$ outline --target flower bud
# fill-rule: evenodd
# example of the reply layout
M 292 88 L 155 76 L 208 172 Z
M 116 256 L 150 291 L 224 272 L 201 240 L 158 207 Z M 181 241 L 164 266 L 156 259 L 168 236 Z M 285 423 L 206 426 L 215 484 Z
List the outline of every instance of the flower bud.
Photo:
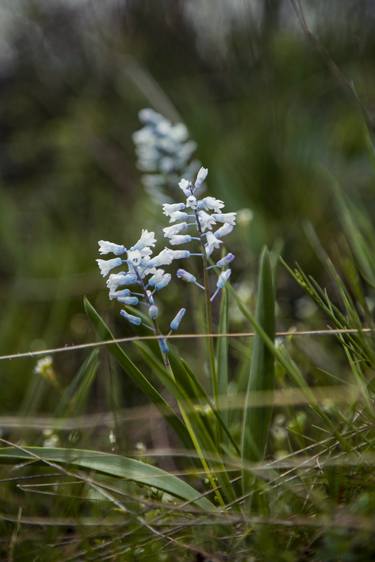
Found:
M 177 331 L 184 316 L 186 312 L 186 308 L 181 308 L 173 319 L 170 324 L 170 329 L 173 331 Z

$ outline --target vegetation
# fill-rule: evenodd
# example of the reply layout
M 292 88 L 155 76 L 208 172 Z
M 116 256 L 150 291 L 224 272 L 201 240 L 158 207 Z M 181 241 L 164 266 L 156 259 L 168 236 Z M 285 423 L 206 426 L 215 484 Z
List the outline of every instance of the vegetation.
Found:
M 0 121 L 4 139 L 1 157 L 0 223 L 3 260 L 2 282 L 0 436 L 0 558 L 9 561 L 92 560 L 149 561 L 369 561 L 374 559 L 374 382 L 375 232 L 373 217 L 374 154 L 369 99 L 373 88 L 367 70 L 373 60 L 372 12 L 345 4 L 340 30 L 323 24 L 324 18 L 316 8 L 314 28 L 302 2 L 266 2 L 260 18 L 229 25 L 225 41 L 207 33 L 216 10 L 208 9 L 206 42 L 196 36 L 202 11 L 194 3 L 164 2 L 162 12 L 147 2 L 114 3 L 100 14 L 62 1 L 51 6 L 39 1 L 18 4 L 22 17 L 7 28 L 11 57 L 2 63 L 2 106 Z M 136 112 L 148 104 L 176 124 L 183 119 L 198 146 L 197 156 L 209 169 L 209 192 L 225 201 L 231 216 L 237 211 L 237 227 L 224 244 L 237 255 L 214 299 L 218 256 L 204 252 L 194 265 L 190 258 L 170 267 L 172 281 L 157 302 L 161 325 L 183 307 L 188 310 L 178 330 L 160 331 L 150 307 L 126 306 L 126 315 L 120 318 L 118 304 L 109 301 L 95 263 L 98 238 L 121 241 L 136 240 L 141 227 L 155 230 L 159 239 L 166 224 L 151 189 L 144 190 L 132 143 L 132 133 L 139 128 Z M 203 279 L 204 293 L 181 272 L 180 265 Z M 362 30 L 361 57 L 352 46 L 358 39 L 355 26 Z M 173 173 L 165 184 L 173 199 Z M 231 16 L 222 5 L 223 21 Z

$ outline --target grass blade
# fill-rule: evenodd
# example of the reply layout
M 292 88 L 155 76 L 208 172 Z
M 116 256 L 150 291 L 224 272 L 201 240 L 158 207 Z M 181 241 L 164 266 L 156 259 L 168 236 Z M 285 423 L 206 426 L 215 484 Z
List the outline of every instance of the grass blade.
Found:
M 244 464 L 248 461 L 259 461 L 263 459 L 268 437 L 272 411 L 270 406 L 248 406 L 248 402 L 252 392 L 269 391 L 274 388 L 275 370 L 275 356 L 265 343 L 261 335 L 257 333 L 254 339 L 249 379 L 245 399 L 245 404 L 243 418 L 241 452 L 242 460 Z M 273 343 L 275 332 L 275 299 L 271 264 L 268 250 L 264 249 L 261 256 L 257 298 L 256 315 L 256 320 Z M 248 473 L 243 473 L 243 487 L 247 490 Z
M 145 395 L 149 397 L 152 401 L 161 411 L 170 425 L 174 428 L 183 443 L 190 448 L 192 444 L 188 433 L 180 418 L 176 414 L 172 408 L 159 392 L 137 366 L 133 362 L 119 344 L 115 343 L 108 347 L 109 351 L 117 360 L 124 371 L 140 389 Z M 108 326 L 89 301 L 85 297 L 84 302 L 85 311 L 93 322 L 100 337 L 106 340 L 113 340 L 114 336 Z
M 35 460 L 36 457 L 41 460 L 56 462 L 101 472 L 111 476 L 123 478 L 148 486 L 152 486 L 184 500 L 189 501 L 207 511 L 215 511 L 214 505 L 191 486 L 179 478 L 159 468 L 128 457 L 109 453 L 81 449 L 30 447 L 5 447 L 0 449 L 0 462 L 14 462 L 14 460 Z

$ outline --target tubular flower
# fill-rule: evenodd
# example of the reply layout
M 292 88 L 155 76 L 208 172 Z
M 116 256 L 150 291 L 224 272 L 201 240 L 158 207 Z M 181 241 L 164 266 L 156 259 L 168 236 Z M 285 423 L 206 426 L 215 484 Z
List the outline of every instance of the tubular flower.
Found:
M 215 264 L 208 266 L 207 262 L 215 251 L 224 247 L 223 238 L 232 232 L 236 224 L 236 212 L 223 212 L 224 202 L 211 196 L 200 198 L 199 191 L 208 176 L 208 169 L 201 167 L 198 172 L 194 182 L 186 178 L 182 178 L 178 184 L 184 198 L 183 203 L 163 204 L 163 211 L 173 225 L 163 229 L 164 235 L 171 245 L 189 244 L 199 240 L 201 247 L 201 253 L 205 266 L 208 270 L 223 269 L 218 279 L 215 292 L 210 299 L 212 300 L 224 286 L 231 274 L 231 269 L 226 269 L 236 256 L 229 253 L 220 258 Z M 178 269 L 177 277 L 187 282 L 203 287 L 196 277 L 183 269 Z M 196 235 L 184 234 L 188 228 L 195 229 Z
M 163 116 L 152 109 L 147 108 L 140 111 L 139 118 L 144 127 L 132 134 L 137 156 L 137 166 L 143 172 L 142 181 L 145 188 L 154 200 L 158 202 L 171 200 L 167 192 L 176 187 L 181 176 L 192 178 L 199 168 L 199 162 L 192 157 L 197 147 L 196 143 L 189 138 L 189 132 L 183 123 L 173 124 Z
M 166 287 L 171 279 L 171 274 L 164 271 L 160 266 L 169 265 L 175 260 L 188 257 L 192 254 L 186 250 L 174 250 L 166 248 L 153 258 L 153 248 L 156 244 L 155 233 L 144 229 L 138 241 L 127 250 L 124 246 L 105 241 L 99 241 L 99 253 L 111 253 L 117 255 L 121 252 L 121 257 L 105 260 L 97 259 L 98 266 L 103 277 L 107 277 L 106 284 L 109 291 L 109 300 L 116 300 L 123 305 L 135 307 L 142 305 L 146 307 L 150 319 L 154 321 L 158 316 L 158 309 L 154 301 L 154 294 Z M 133 325 L 138 325 L 142 324 L 142 317 L 130 314 L 125 310 L 121 310 L 120 315 Z M 111 273 L 114 268 L 119 268 L 121 265 L 124 269 L 115 273 Z

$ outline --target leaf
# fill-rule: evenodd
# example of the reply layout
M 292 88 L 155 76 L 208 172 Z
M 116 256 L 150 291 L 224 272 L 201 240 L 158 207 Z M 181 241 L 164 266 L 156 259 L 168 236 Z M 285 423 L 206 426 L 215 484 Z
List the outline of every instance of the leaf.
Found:
M 225 335 L 218 338 L 216 353 L 219 396 L 227 397 L 228 387 L 228 339 Z M 228 333 L 228 296 L 227 289 L 223 288 L 220 306 L 220 311 L 218 331 L 219 334 Z M 219 414 L 226 425 L 228 422 L 228 411 L 224 410 Z
M 125 372 L 145 395 L 149 397 L 152 401 L 161 411 L 170 425 L 174 428 L 183 443 L 189 448 L 191 448 L 191 441 L 185 426 L 168 403 L 142 372 L 132 361 L 121 346 L 117 342 L 112 345 L 107 346 L 109 351 L 116 359 Z M 105 340 L 113 340 L 114 337 L 109 327 L 91 304 L 85 297 L 84 302 L 85 311 L 92 320 L 99 335 Z
M 272 406 L 249 406 L 249 401 L 253 392 L 268 392 L 273 390 L 275 381 L 275 360 L 274 355 L 264 342 L 262 336 L 257 333 L 254 338 L 253 348 L 249 378 L 245 399 L 242 430 L 241 456 L 244 465 L 248 461 L 258 462 L 263 460 L 267 443 L 272 412 Z M 273 280 L 269 251 L 265 248 L 262 253 L 260 261 L 260 270 L 258 284 L 256 312 L 257 322 L 273 343 L 275 335 L 275 302 Z M 246 489 L 249 476 L 247 472 L 243 474 L 244 489 Z
M 125 478 L 147 486 L 152 486 L 179 498 L 193 503 L 206 511 L 215 511 L 215 506 L 191 486 L 179 478 L 159 468 L 131 458 L 114 454 L 88 450 L 60 448 L 26 447 L 5 447 L 0 449 L 0 462 L 11 462 L 15 460 L 29 460 L 38 459 L 76 466 L 90 470 L 94 470 L 115 477 Z

